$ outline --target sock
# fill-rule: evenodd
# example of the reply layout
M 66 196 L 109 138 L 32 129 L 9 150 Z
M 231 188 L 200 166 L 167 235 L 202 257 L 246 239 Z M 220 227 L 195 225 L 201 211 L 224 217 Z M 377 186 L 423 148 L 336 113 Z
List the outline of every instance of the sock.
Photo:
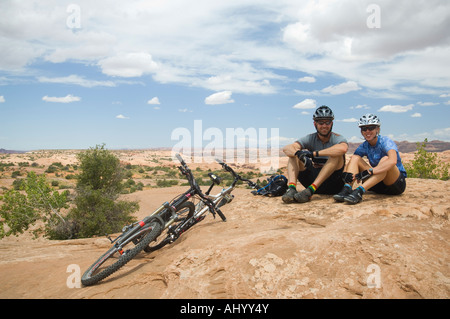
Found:
M 312 195 L 313 194 L 316 192 L 317 188 L 317 186 L 313 184 L 311 184 L 311 185 L 307 187 L 310 189 Z
M 289 188 L 293 188 L 296 189 L 296 183 L 289 183 L 288 186 Z
M 363 194 L 366 192 L 365 188 L 362 186 L 360 186 L 357 188 L 361 190 Z
M 346 183 L 345 182 L 344 187 L 348 187 L 348 188 L 352 189 L 352 186 L 350 184 Z

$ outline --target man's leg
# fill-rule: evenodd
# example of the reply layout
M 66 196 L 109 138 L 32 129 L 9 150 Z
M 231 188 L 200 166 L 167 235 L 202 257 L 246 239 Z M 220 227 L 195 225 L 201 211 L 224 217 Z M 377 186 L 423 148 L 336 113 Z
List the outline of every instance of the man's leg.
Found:
M 303 162 L 302 164 L 298 157 L 290 157 L 288 158 L 287 171 L 288 183 L 297 183 L 297 180 L 299 172 L 304 169 Z
M 297 158 L 299 157 L 288 157 L 287 171 L 288 185 L 288 189 L 284 195 L 282 197 L 283 202 L 288 203 L 296 202 L 295 201 L 294 196 L 297 192 L 296 188 L 298 176 L 299 172 L 304 170 L 305 169 L 303 163 Z
M 325 165 L 321 169 L 319 174 L 315 180 L 313 184 L 318 188 L 337 170 L 341 169 L 344 165 L 344 157 L 342 156 L 339 156 L 335 157 L 329 157 L 329 158 Z
M 335 172 L 343 167 L 345 163 L 343 156 L 336 156 L 334 157 L 330 157 L 320 171 L 313 183 L 304 190 L 296 194 L 294 197 L 297 202 L 303 203 L 309 201 L 318 188 Z

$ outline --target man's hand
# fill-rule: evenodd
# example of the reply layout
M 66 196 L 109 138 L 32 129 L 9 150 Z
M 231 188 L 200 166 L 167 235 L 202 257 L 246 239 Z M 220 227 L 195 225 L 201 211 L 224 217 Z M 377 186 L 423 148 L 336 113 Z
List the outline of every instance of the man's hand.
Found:
M 295 153 L 295 154 L 301 161 L 302 159 L 302 157 L 307 157 L 312 158 L 314 157 L 312 152 L 308 150 L 300 150 Z
M 311 152 L 307 150 L 300 150 L 295 153 L 295 154 L 300 160 L 304 165 L 305 168 L 308 169 L 313 166 L 312 160 L 311 159 L 313 156 L 312 152 Z

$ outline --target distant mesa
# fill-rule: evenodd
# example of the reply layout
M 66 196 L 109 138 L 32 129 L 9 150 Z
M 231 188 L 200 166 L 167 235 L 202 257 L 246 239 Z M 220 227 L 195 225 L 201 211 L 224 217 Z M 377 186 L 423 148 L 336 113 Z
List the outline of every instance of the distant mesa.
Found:
M 26 151 L 20 151 L 12 150 L 8 150 L 1 148 L 0 149 L 0 154 L 17 154 L 26 153 Z
M 438 141 L 439 140 L 434 140 L 432 141 L 428 141 L 426 144 L 425 150 L 429 152 L 441 152 L 445 151 L 450 150 L 450 142 Z M 397 146 L 399 150 L 399 152 L 404 153 L 408 153 L 415 152 L 417 149 L 417 142 L 413 142 L 403 141 L 400 142 L 396 141 Z M 363 141 L 361 141 L 361 143 L 349 143 L 349 148 L 348 153 L 353 153 L 354 151 Z
M 427 142 L 425 150 L 429 152 L 442 152 L 450 150 L 450 142 L 441 141 L 437 140 Z M 411 153 L 417 151 L 417 142 L 400 141 L 396 141 L 398 148 L 401 153 Z M 28 151 L 8 150 L 0 148 L 0 154 L 22 154 Z M 362 139 L 360 143 L 348 143 L 349 145 L 348 154 L 352 154 L 356 149 L 363 141 Z M 150 148 L 153 150 L 165 151 L 169 151 L 172 149 L 169 147 L 157 147 L 155 148 Z M 118 150 L 129 151 L 135 149 L 128 149 L 116 149 Z

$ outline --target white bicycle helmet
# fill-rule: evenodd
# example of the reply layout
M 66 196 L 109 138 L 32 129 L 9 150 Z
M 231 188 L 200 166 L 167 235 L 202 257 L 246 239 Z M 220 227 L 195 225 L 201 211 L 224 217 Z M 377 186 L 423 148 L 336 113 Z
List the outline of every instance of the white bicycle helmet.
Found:
M 358 127 L 374 125 L 377 126 L 381 126 L 381 123 L 379 119 L 376 115 L 368 113 L 368 114 L 363 115 L 358 122 Z

